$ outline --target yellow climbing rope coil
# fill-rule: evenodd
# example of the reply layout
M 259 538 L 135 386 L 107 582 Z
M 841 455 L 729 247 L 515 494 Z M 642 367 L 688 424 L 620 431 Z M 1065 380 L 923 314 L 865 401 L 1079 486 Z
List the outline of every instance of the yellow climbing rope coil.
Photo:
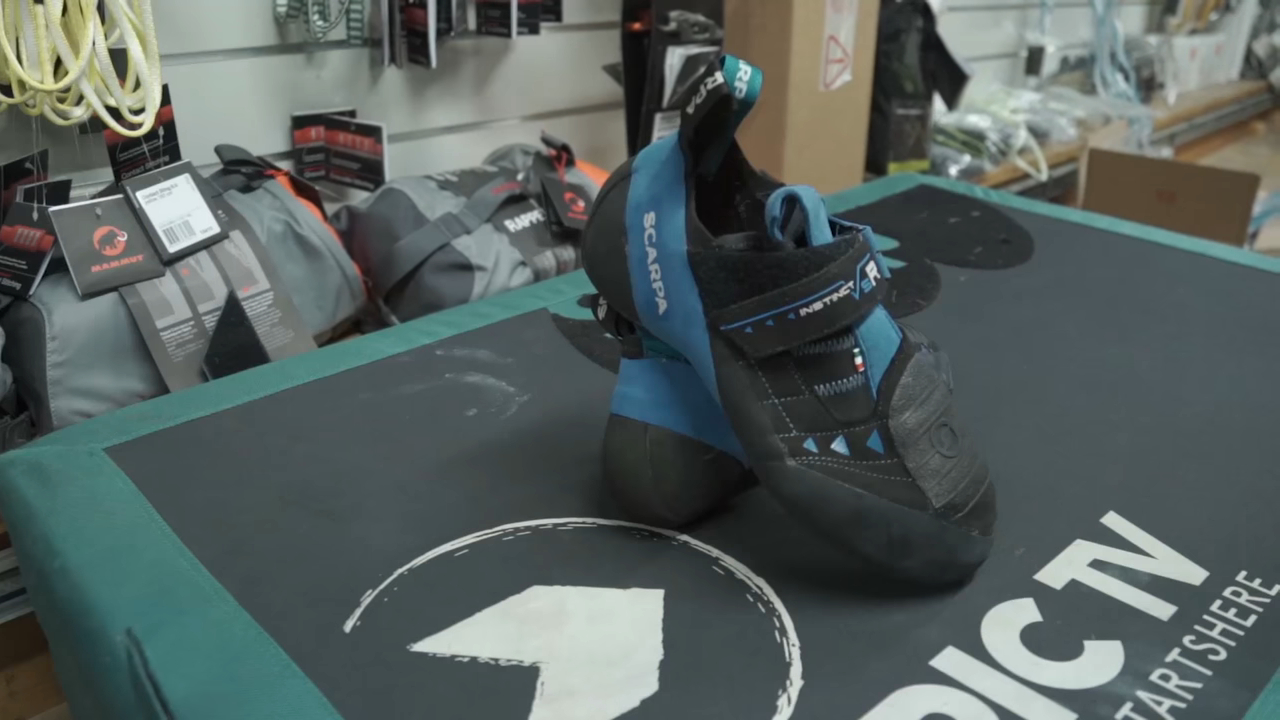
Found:
M 110 129 L 126 137 L 141 137 L 153 128 L 161 102 L 160 60 L 151 0 L 0 0 L 0 112 L 14 106 L 29 116 L 41 116 L 59 126 L 74 126 L 96 116 Z M 123 43 L 127 65 L 122 82 L 108 50 Z M 113 117 L 107 108 L 113 108 L 124 123 Z

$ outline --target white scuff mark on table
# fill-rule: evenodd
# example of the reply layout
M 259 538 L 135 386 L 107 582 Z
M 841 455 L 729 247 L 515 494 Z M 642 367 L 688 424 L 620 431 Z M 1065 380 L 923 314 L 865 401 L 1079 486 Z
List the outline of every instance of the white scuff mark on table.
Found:
M 435 350 L 436 356 L 452 357 L 496 364 L 510 364 L 512 359 L 481 348 L 455 347 L 453 348 L 440 348 Z
M 445 375 L 446 380 L 470 384 L 485 389 L 495 400 L 493 409 L 498 412 L 500 419 L 506 419 L 515 413 L 521 405 L 530 399 L 531 395 L 522 392 L 504 381 L 486 374 L 472 371 L 457 373 L 450 373 Z

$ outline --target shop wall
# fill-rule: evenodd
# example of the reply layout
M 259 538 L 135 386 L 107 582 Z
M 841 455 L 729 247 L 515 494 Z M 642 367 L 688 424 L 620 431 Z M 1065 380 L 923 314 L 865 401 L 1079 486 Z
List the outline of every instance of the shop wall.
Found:
M 268 0 L 153 0 L 165 79 L 169 83 L 184 157 L 202 166 L 216 167 L 213 145 L 232 142 L 259 154 L 282 154 L 290 147 L 289 116 L 291 112 L 349 106 L 357 106 L 361 118 L 387 123 L 390 170 L 393 175 L 418 174 L 476 164 L 495 146 L 510 142 L 537 142 L 540 129 L 571 139 L 580 154 L 603 165 L 616 165 L 625 158 L 621 89 L 600 68 L 618 59 L 620 0 L 565 0 L 565 23 L 543 26 L 543 35 L 516 39 L 468 37 L 441 43 L 439 68 L 379 68 L 370 49 L 345 45 L 341 31 L 318 44 L 280 35 Z M 9 110 L 0 114 L 0 131 L 6 156 L 37 144 L 52 148 L 52 170 L 87 183 L 102 183 L 111 177 L 100 136 L 77 136 L 74 129 L 56 127 Z
M 599 68 L 618 59 L 620 0 L 565 0 L 565 24 L 544 26 L 543 35 L 518 39 L 464 38 L 441 43 L 439 69 L 380 68 L 369 49 L 347 46 L 340 31 L 320 44 L 280 35 L 266 0 L 153 0 L 166 80 L 170 84 L 184 156 L 205 167 L 214 166 L 213 145 L 232 142 L 260 154 L 282 157 L 289 147 L 288 117 L 291 112 L 356 105 L 362 118 L 386 122 L 390 138 L 389 155 L 392 175 L 425 173 L 473 164 L 501 143 L 536 140 L 541 128 L 571 139 L 581 155 L 607 167 L 620 163 L 625 156 L 621 90 Z M 944 0 L 938 20 L 949 46 L 979 75 L 1003 81 L 1017 80 L 1024 30 L 1035 26 L 1040 4 L 1005 0 Z M 55 173 L 73 175 L 85 191 L 110 177 L 100 139 L 32 120 L 11 110 L 0 114 L 0 130 L 6 156 L 37 145 L 51 147 Z M 1052 31 L 1062 42 L 1078 46 L 1088 43 L 1093 29 L 1087 2 L 1072 0 L 1056 4 Z M 1144 0 L 1131 0 L 1120 13 L 1128 31 L 1145 29 L 1152 7 Z
M 1025 33 L 1038 29 L 1041 3 L 1022 0 L 938 0 L 934 5 L 939 8 L 938 19 L 940 32 L 955 55 L 964 59 L 975 75 L 1006 83 L 1018 83 L 1023 73 L 1022 49 L 1025 45 Z M 1094 35 L 1093 15 L 1087 0 L 1067 0 L 1055 2 L 1051 17 L 1050 35 L 1059 47 L 1076 49 L 1091 46 Z M 1149 0 L 1121 0 L 1119 16 L 1127 34 L 1142 34 L 1149 30 L 1149 23 L 1160 3 Z

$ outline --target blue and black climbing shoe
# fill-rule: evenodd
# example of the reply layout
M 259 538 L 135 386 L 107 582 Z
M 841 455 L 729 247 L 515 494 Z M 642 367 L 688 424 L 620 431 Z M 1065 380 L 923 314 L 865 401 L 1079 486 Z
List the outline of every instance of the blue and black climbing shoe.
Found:
M 666 528 L 683 528 L 721 509 L 734 498 L 758 483 L 746 467 L 744 454 L 723 412 L 686 359 L 612 310 L 602 298 L 597 297 L 595 317 L 621 345 L 619 372 L 604 435 L 604 477 L 616 502 L 630 519 Z
M 990 553 L 997 501 L 986 465 L 954 416 L 948 359 L 919 333 L 901 328 L 881 305 L 889 276 L 868 228 L 829 217 L 820 196 L 810 187 L 779 187 L 752 169 L 732 137 L 759 90 L 759 71 L 728 56 L 708 68 L 684 100 L 680 132 L 649 146 L 612 175 L 600 193 L 584 236 L 584 267 L 610 308 L 685 361 L 724 413 L 747 462 L 762 486 L 802 524 L 891 574 L 922 583 L 946 584 L 970 577 Z

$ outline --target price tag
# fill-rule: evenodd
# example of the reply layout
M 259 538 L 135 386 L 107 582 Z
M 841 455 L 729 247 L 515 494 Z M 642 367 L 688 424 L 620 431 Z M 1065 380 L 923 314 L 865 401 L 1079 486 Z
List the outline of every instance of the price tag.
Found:
M 170 254 L 176 254 L 206 239 L 221 234 L 221 229 L 203 196 L 189 175 L 185 174 L 138 191 L 135 195 L 140 210 L 145 213 L 156 231 L 156 237 Z
M 213 191 L 206 181 L 197 175 L 189 160 L 175 164 L 125 181 L 121 183 L 138 219 L 144 227 L 153 245 L 166 265 L 225 239 L 227 218 L 225 212 L 209 201 Z

